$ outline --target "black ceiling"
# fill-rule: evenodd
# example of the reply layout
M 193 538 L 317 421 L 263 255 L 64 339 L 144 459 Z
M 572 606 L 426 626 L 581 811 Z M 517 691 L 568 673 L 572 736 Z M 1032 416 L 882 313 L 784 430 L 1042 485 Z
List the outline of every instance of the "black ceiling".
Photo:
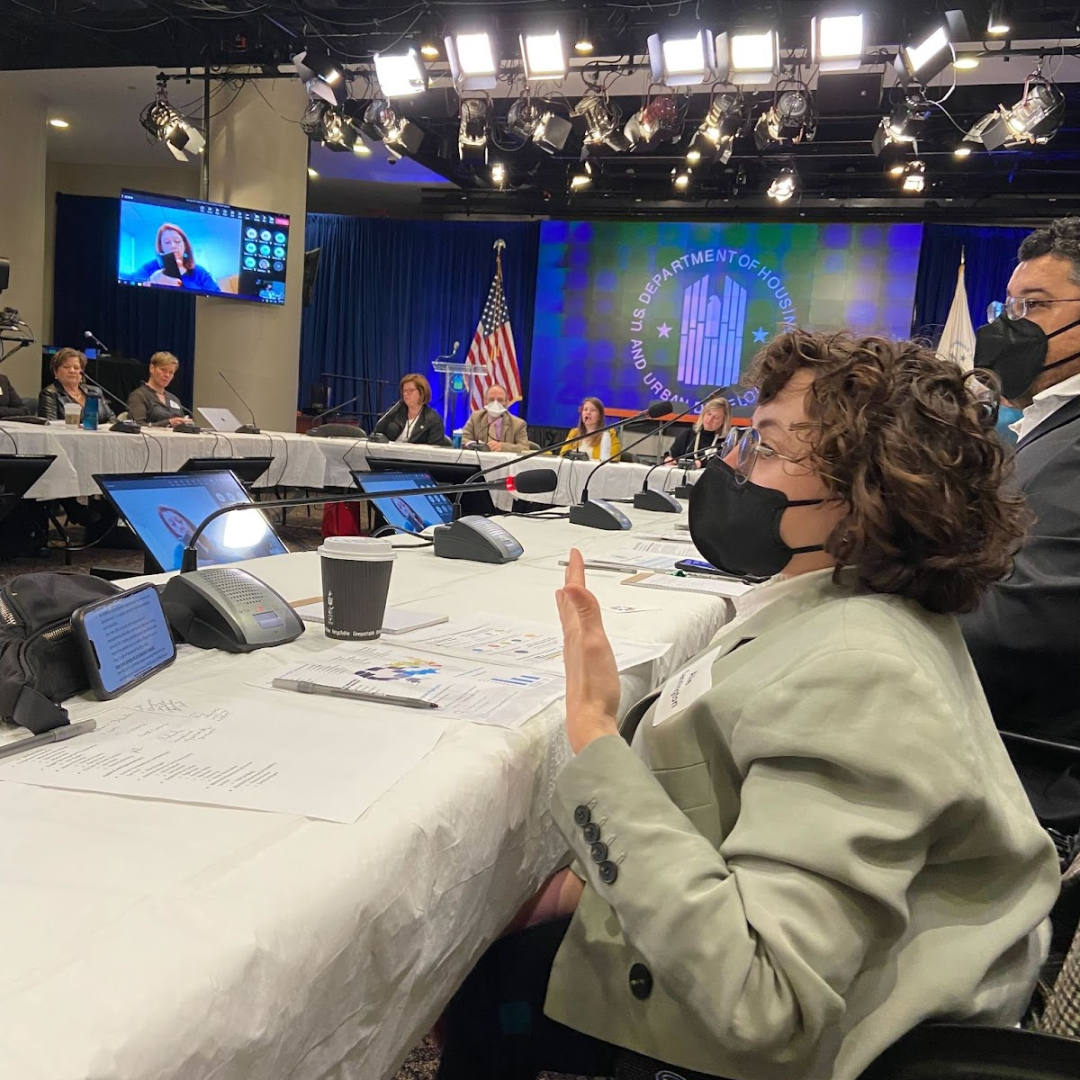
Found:
M 1015 85 L 961 84 L 925 127 L 917 148 L 927 167 L 927 186 L 921 196 L 903 196 L 871 150 L 872 133 L 897 92 L 887 89 L 847 105 L 820 108 L 816 139 L 785 151 L 758 152 L 751 137 L 740 138 L 728 164 L 700 164 L 687 191 L 675 193 L 670 170 L 683 166 L 688 142 L 709 103 L 706 92 L 680 97 L 684 133 L 679 140 L 632 153 L 593 153 L 595 181 L 589 189 L 571 194 L 567 178 L 581 156 L 579 133 L 560 154 L 549 155 L 529 146 L 503 153 L 511 180 L 506 190 L 493 190 L 487 168 L 457 160 L 457 103 L 451 91 L 435 91 L 400 104 L 429 134 L 416 159 L 454 180 L 459 188 L 433 188 L 422 196 L 427 212 L 579 214 L 584 216 L 671 213 L 684 217 L 752 214 L 768 205 L 770 213 L 865 217 L 871 214 L 1031 219 L 1077 207 L 1080 181 L 1080 85 L 1064 85 L 1067 103 L 1064 125 L 1050 145 L 957 159 L 952 155 L 964 129 L 1000 104 L 1016 104 L 1023 79 L 1038 58 L 1015 56 Z M 482 25 L 497 35 L 504 58 L 515 57 L 517 31 L 559 20 L 572 31 L 586 10 L 597 56 L 640 58 L 648 33 L 696 16 L 715 29 L 778 25 L 784 48 L 804 47 L 810 18 L 832 6 L 807 0 L 693 0 L 655 4 L 622 0 L 609 4 L 511 0 L 472 7 L 456 2 L 387 3 L 346 0 L 6 0 L 0 7 L 0 69 L 146 65 L 164 68 L 254 66 L 268 72 L 304 45 L 327 47 L 342 63 L 362 65 L 377 50 L 439 36 L 446 28 Z M 1080 0 L 1029 0 L 1009 5 L 1014 39 L 1052 41 L 1080 36 Z M 860 7 L 871 14 L 871 42 L 886 47 L 921 33 L 950 3 L 921 0 L 869 0 Z M 801 181 L 801 193 L 780 209 L 764 197 L 764 187 L 778 166 L 794 163 Z M 624 86 L 640 87 L 641 77 L 613 81 L 619 70 L 606 66 L 598 72 L 615 96 Z M 961 4 L 972 28 L 985 26 L 987 3 Z M 636 96 L 612 97 L 626 120 L 643 102 Z M 351 82 L 354 98 L 373 97 L 370 81 L 361 73 Z M 773 99 L 770 92 L 752 95 L 755 115 Z M 500 98 L 493 105 L 503 118 L 510 98 Z M 573 102 L 551 98 L 565 116 Z

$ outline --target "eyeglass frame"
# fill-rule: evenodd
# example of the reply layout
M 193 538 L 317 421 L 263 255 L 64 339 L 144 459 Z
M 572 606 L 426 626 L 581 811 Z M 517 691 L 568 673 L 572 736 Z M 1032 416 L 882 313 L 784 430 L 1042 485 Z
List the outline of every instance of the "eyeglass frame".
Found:
M 1080 302 L 1080 297 L 1071 298 L 1049 299 L 1007 296 L 1005 301 L 991 301 L 987 307 L 986 314 L 988 322 L 993 323 L 1004 315 L 1011 321 L 1016 321 L 1027 317 L 1029 308 L 1049 304 L 1071 302 Z M 1010 312 L 1010 305 L 1016 306 L 1020 313 Z
M 748 482 L 758 457 L 763 455 L 766 459 L 775 457 L 797 465 L 805 461 L 805 457 L 796 459 L 783 454 L 762 442 L 760 432 L 753 426 L 744 429 L 733 427 L 728 433 L 718 456 L 724 460 L 733 452 L 739 450 L 734 469 L 737 482 L 741 484 Z M 750 455 L 748 466 L 744 461 L 744 455 Z M 750 446 L 753 449 L 743 449 Z

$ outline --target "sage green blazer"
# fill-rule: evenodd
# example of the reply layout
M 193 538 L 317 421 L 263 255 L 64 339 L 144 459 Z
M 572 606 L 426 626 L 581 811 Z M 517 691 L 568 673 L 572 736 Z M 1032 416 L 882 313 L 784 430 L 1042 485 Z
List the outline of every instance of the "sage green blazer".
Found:
M 1019 1020 L 1050 939 L 1046 916 L 1060 888 L 1054 847 L 1035 819 L 995 729 L 975 672 L 954 619 L 930 614 L 913 602 L 834 584 L 827 570 L 777 585 L 777 599 L 714 638 L 715 658 L 672 678 L 644 718 L 633 749 L 616 735 L 597 739 L 567 765 L 554 786 L 553 813 L 575 854 L 587 887 L 552 969 L 544 1011 L 572 1028 L 678 1066 L 739 1080 L 851 1080 L 899 1036 L 927 1018 L 1007 1024 Z

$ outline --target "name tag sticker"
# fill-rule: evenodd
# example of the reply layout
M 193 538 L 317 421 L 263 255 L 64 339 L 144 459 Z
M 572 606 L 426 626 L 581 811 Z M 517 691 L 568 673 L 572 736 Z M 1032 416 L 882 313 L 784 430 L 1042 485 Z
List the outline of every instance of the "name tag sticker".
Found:
M 653 727 L 657 726 L 688 707 L 712 687 L 711 669 L 723 646 L 710 650 L 668 680 L 664 685 L 656 702 L 653 714 Z

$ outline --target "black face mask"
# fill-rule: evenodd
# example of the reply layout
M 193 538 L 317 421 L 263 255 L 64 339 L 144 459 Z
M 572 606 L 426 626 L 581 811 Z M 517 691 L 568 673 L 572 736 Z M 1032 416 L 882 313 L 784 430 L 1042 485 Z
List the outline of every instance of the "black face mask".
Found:
M 795 554 L 824 550 L 824 544 L 792 548 L 780 537 L 780 518 L 789 507 L 806 506 L 822 503 L 825 499 L 789 500 L 783 492 L 749 482 L 741 483 L 734 469 L 718 458 L 714 458 L 705 468 L 693 486 L 689 501 L 689 531 L 694 544 L 708 562 L 725 573 L 739 577 L 769 578 L 782 571 Z
M 1051 364 L 1044 366 L 1049 339 L 1080 325 L 1079 319 L 1047 335 L 1035 322 L 1025 318 L 1014 320 L 1002 317 L 977 329 L 973 363 L 974 367 L 986 369 L 996 373 L 1001 383 L 1002 395 L 1009 400 L 1023 398 L 1040 374 L 1076 359 L 1080 353 L 1075 353 Z

